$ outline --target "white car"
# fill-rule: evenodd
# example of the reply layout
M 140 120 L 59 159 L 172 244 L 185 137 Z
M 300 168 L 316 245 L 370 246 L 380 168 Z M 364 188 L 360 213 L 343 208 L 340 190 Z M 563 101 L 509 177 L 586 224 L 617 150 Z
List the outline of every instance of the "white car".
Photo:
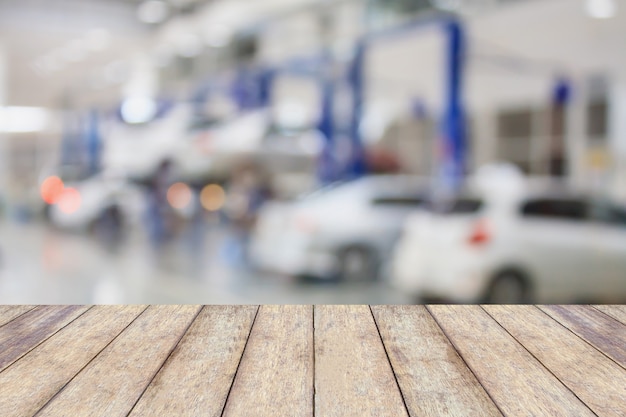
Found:
M 194 119 L 193 108 L 189 105 L 179 104 L 162 119 L 158 119 L 144 125 L 128 125 L 121 122 L 113 123 L 106 138 L 103 159 L 105 168 L 122 172 L 133 178 L 146 178 L 153 175 L 159 165 L 166 160 L 172 163 L 174 176 L 182 181 L 192 182 L 213 177 L 227 177 L 240 160 L 255 157 L 261 158 L 278 171 L 292 170 L 293 166 L 305 168 L 313 165 L 319 149 L 321 138 L 310 124 L 288 128 L 277 123 L 268 109 L 249 111 L 227 119 Z
M 418 211 L 407 220 L 404 233 L 395 250 L 389 266 L 392 285 L 423 300 L 440 299 L 456 302 L 519 303 L 532 302 L 549 303 L 585 302 L 593 300 L 604 302 L 626 300 L 626 208 L 605 198 L 596 198 L 587 193 L 577 192 L 563 185 L 550 185 L 540 181 L 520 187 L 469 187 L 440 207 Z
M 65 187 L 76 191 L 68 197 L 74 201 L 64 202 L 63 194 L 58 203 L 50 206 L 49 218 L 52 224 L 61 229 L 72 230 L 93 230 L 99 221 L 106 219 L 112 227 L 123 228 L 140 222 L 145 208 L 145 193 L 138 187 L 118 178 L 109 178 L 102 175 L 98 175 L 79 182 L 68 182 Z
M 262 208 L 252 239 L 250 249 L 252 261 L 258 268 L 298 276 L 312 276 L 322 278 L 342 278 L 346 280 L 364 280 L 376 278 L 381 264 L 388 255 L 400 232 L 407 215 L 415 210 L 424 200 L 425 182 L 418 177 L 394 176 L 369 176 L 354 181 L 328 186 L 294 203 L 269 202 Z

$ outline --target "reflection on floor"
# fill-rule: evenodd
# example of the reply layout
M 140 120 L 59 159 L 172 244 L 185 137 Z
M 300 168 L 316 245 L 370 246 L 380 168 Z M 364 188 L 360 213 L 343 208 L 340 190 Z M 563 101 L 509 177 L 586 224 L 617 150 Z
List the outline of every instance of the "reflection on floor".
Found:
M 233 234 L 225 227 L 215 224 L 207 224 L 184 231 L 180 236 L 157 251 L 138 228 L 120 243 L 112 244 L 84 233 L 57 232 L 41 222 L 22 224 L 0 222 L 0 304 L 143 304 L 163 304 L 198 303 L 205 304 L 255 303 L 268 304 L 278 303 L 297 304 L 395 304 L 410 303 L 411 299 L 388 288 L 384 283 L 366 284 L 342 284 L 318 282 L 300 283 L 289 278 L 257 273 L 242 265 L 238 246 Z

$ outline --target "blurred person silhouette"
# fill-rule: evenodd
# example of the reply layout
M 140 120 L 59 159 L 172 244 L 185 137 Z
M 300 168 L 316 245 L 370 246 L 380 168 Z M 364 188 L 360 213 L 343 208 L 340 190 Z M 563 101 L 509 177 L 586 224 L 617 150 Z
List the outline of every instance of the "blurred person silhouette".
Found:
M 194 276 L 201 277 L 205 270 L 210 257 L 208 252 L 207 241 L 207 234 L 209 230 L 207 218 L 208 214 L 203 207 L 200 198 L 193 198 L 190 203 L 191 205 L 186 217 L 186 226 L 184 229 L 184 242 L 186 246 L 186 251 L 189 258 L 189 273 Z M 194 193 L 199 196 L 200 192 L 199 187 L 194 187 Z
M 248 266 L 247 249 L 250 235 L 256 223 L 259 212 L 264 203 L 273 197 L 269 183 L 268 175 L 261 166 L 251 161 L 247 161 L 242 164 L 234 171 L 227 190 L 227 198 L 226 213 L 232 227 L 232 238 L 227 246 L 228 258 L 244 267 Z
M 161 249 L 171 236 L 172 230 L 172 212 L 168 203 L 167 196 L 168 189 L 172 182 L 172 164 L 170 160 L 163 160 L 159 165 L 154 175 L 148 183 L 148 191 L 147 196 L 148 200 L 147 209 L 147 218 L 148 234 L 153 247 L 157 249 Z

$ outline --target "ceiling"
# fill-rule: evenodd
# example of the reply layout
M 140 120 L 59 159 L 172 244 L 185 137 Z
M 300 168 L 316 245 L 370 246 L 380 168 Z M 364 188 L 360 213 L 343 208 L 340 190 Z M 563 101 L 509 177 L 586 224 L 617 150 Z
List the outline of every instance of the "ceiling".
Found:
M 67 86 L 71 85 L 75 88 L 86 88 L 92 85 L 103 90 L 104 95 L 112 95 L 112 86 L 97 82 L 106 66 L 119 60 L 138 48 L 149 34 L 150 28 L 138 22 L 135 16 L 136 5 L 134 0 L 0 0 L 0 48 L 4 50 L 7 76 L 6 97 L 7 105 L 60 107 L 63 96 L 68 94 Z

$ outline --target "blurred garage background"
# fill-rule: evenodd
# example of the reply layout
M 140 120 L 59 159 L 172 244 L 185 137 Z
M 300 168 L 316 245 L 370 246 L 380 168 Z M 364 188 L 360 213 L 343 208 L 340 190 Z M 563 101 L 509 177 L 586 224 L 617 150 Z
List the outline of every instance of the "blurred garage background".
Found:
M 624 302 L 626 298 L 626 50 L 626 2 L 613 0 L 0 0 L 0 303 L 410 303 L 431 301 L 512 303 L 535 302 Z

